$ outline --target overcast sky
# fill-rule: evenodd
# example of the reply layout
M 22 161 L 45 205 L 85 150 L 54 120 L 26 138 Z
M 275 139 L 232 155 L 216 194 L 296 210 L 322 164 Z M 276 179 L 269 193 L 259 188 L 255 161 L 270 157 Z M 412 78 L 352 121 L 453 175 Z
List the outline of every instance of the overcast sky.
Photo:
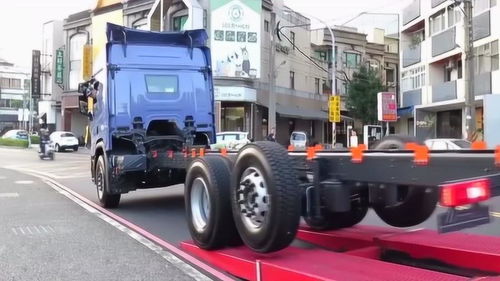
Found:
M 40 49 L 41 45 L 42 23 L 55 19 L 62 19 L 73 13 L 89 9 L 96 0 L 0 0 L 0 57 L 19 65 L 28 67 L 31 63 L 31 49 Z M 382 12 L 397 13 L 411 0 L 284 0 L 289 7 L 306 15 L 317 17 L 333 25 L 342 23 L 363 12 Z M 397 18 L 393 16 L 383 16 L 365 15 L 348 24 L 357 27 L 364 32 L 368 32 L 374 27 L 389 29 L 389 33 L 397 31 Z

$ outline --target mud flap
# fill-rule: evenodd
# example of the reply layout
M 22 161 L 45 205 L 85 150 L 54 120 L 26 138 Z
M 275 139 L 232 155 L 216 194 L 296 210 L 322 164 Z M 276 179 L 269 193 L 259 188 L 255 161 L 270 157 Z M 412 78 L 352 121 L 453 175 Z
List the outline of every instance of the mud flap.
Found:
M 477 226 L 490 223 L 489 207 L 477 204 L 468 209 L 459 210 L 451 208 L 446 212 L 438 215 L 438 233 L 445 233 L 460 230 Z

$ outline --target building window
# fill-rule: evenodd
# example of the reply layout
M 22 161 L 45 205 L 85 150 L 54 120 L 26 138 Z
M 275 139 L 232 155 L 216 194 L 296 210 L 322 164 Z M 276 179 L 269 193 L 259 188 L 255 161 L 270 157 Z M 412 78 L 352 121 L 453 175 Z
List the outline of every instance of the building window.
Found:
M 474 64 L 474 68 L 475 74 L 480 74 L 482 73 L 494 71 L 499 69 L 499 59 L 498 44 L 498 40 L 485 44 L 474 49 L 476 56 Z
M 492 6 L 494 6 L 496 1 L 486 0 L 473 0 L 472 7 L 473 5 L 473 14 L 476 15 L 480 14 L 490 8 L 490 4 Z
M 295 89 L 295 73 L 294 71 L 290 71 L 290 89 Z
M 185 27 L 184 26 L 187 21 L 188 17 L 187 15 L 182 15 L 184 16 L 177 16 L 173 18 L 173 30 L 176 31 L 180 31 L 185 29 Z
M 463 74 L 461 73 L 463 72 L 462 65 L 462 60 L 459 60 L 457 63 L 458 79 L 462 79 Z
M 265 20 L 264 21 L 264 28 L 265 32 L 269 32 L 269 21 Z
M 315 78 L 315 92 L 316 94 L 320 94 L 320 78 Z
M 459 5 L 453 5 L 448 7 L 448 27 L 451 27 L 458 23 L 462 20 L 462 17 L 463 15 Z
M 290 38 L 292 45 L 292 49 L 295 50 L 295 33 L 291 31 L 290 32 Z
M 82 33 L 77 33 L 70 38 L 70 48 L 69 52 L 70 54 L 70 58 L 69 69 L 70 67 L 69 76 L 69 88 L 73 90 L 77 89 L 79 83 L 82 79 L 81 66 L 81 62 L 83 54 L 83 47 L 87 40 L 87 35 Z
M 10 87 L 14 89 L 19 89 L 23 88 L 21 86 L 21 79 L 10 79 Z
M 403 92 L 422 88 L 425 84 L 425 66 L 419 66 L 402 72 L 401 77 L 401 91 Z
M 361 55 L 356 53 L 344 52 L 345 60 L 345 66 L 349 68 L 358 68 L 361 62 Z
M 10 79 L 6 78 L 1 78 L 0 83 L 0 88 L 10 88 Z
M 389 83 L 394 83 L 395 81 L 395 72 L 393 68 L 387 68 L 386 71 L 386 82 Z
M 132 23 L 132 28 L 140 30 L 148 30 L 148 25 L 147 18 L 141 18 Z
M 445 13 L 444 10 L 442 10 L 430 18 L 430 34 L 433 35 L 442 31 L 446 29 Z

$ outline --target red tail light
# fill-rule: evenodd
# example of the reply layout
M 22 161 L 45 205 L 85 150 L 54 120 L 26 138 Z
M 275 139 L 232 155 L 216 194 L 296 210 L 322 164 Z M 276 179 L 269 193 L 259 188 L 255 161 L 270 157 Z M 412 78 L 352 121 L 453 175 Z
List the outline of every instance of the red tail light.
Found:
M 447 207 L 453 207 L 471 204 L 487 200 L 491 197 L 490 188 L 490 181 L 487 179 L 479 179 L 470 181 L 447 184 L 441 186 L 441 205 Z

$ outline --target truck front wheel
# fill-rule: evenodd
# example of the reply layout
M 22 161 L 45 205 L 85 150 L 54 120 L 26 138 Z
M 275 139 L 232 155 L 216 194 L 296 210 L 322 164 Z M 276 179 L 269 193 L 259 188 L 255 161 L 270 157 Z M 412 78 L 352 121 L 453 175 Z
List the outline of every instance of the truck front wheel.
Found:
M 95 183 L 96 185 L 98 198 L 101 206 L 105 208 L 114 208 L 118 207 L 121 198 L 121 194 L 110 194 L 109 189 L 110 191 L 110 180 L 109 169 L 107 169 L 103 156 L 100 156 L 97 161 L 95 176 Z

